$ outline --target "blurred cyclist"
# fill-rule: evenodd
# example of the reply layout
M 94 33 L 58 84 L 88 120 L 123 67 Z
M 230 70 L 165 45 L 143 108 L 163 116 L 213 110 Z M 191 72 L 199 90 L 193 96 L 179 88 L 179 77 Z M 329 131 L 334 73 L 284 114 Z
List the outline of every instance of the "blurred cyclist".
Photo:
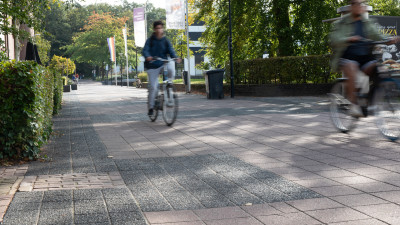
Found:
M 350 13 L 344 16 L 339 20 L 334 23 L 333 29 L 330 35 L 330 39 L 334 54 L 331 63 L 332 69 L 336 72 L 343 72 L 347 80 L 346 91 L 348 100 L 352 103 L 349 111 L 352 116 L 357 117 L 363 116 L 360 106 L 357 105 L 356 100 L 355 80 L 360 69 L 362 71 L 367 75 L 374 79 L 376 74 L 376 60 L 372 55 L 369 45 L 362 39 L 368 39 L 376 41 L 387 39 L 388 38 L 380 33 L 374 20 L 369 19 L 366 13 L 366 6 L 364 0 L 349 0 L 350 8 Z M 387 44 L 397 43 L 400 39 L 398 37 L 394 37 L 387 42 Z
M 164 68 L 164 62 L 153 59 L 159 57 L 167 60 L 168 55 L 172 58 L 177 58 L 177 57 L 171 43 L 164 35 L 164 25 L 162 21 L 155 21 L 153 24 L 153 28 L 154 32 L 150 38 L 148 38 L 143 49 L 143 55 L 146 61 L 145 64 L 145 68 L 147 69 L 148 79 L 148 114 L 149 116 L 153 115 L 153 110 L 155 101 L 155 97 L 157 96 L 159 84 L 158 79 L 159 74 Z M 168 72 L 168 78 L 173 79 L 175 72 L 175 66 L 174 62 L 170 62 L 167 64 Z M 178 59 L 177 62 L 180 63 L 182 59 Z

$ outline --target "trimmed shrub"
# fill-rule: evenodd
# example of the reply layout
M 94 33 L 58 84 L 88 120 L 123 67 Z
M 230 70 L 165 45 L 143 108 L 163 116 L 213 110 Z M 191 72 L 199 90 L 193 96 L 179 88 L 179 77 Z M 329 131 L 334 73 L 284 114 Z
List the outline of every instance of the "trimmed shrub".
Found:
M 61 73 L 58 72 L 54 70 L 51 70 L 54 76 L 54 94 L 53 98 L 54 104 L 53 111 L 53 115 L 58 114 L 59 111 L 62 107 L 62 105 L 63 87 L 65 81 L 64 76 L 62 79 Z
M 38 156 L 41 146 L 46 142 L 49 137 L 51 132 L 53 107 L 54 76 L 45 68 L 32 61 L 20 62 L 11 61 L 0 62 L 0 158 L 8 158 L 15 159 L 28 158 L 32 160 Z
M 63 85 L 67 85 L 68 83 L 68 78 L 66 76 L 62 76 L 62 83 Z
M 234 79 L 236 84 L 298 84 L 311 83 L 315 84 L 324 83 L 330 83 L 336 78 L 338 74 L 330 72 L 330 55 L 315 55 L 313 56 L 305 56 L 301 57 L 297 56 L 289 57 L 278 57 L 263 59 L 246 60 L 238 61 L 234 61 Z M 230 83 L 230 67 L 228 62 L 226 68 L 226 81 Z
M 142 83 L 143 82 L 147 82 L 148 79 L 147 72 L 141 72 L 143 73 L 139 73 L 138 76 Z

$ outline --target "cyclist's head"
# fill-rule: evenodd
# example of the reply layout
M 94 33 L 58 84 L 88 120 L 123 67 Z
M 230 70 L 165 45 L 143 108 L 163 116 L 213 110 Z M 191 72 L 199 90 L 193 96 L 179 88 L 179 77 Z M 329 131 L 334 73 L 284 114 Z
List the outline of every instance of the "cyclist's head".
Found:
M 160 20 L 156 21 L 153 24 L 153 29 L 156 36 L 162 36 L 164 31 L 164 23 Z
M 364 0 L 349 0 L 350 8 L 350 10 L 354 17 L 355 16 L 361 16 L 364 12 L 365 14 L 366 8 L 366 1 Z

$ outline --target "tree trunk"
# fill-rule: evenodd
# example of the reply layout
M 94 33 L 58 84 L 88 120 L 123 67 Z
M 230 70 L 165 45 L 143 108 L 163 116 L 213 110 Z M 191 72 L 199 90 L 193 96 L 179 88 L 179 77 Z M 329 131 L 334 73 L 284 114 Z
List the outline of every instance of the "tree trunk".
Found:
M 16 61 L 20 61 L 20 44 L 18 34 L 13 33 L 14 43 L 14 57 Z M 13 18 L 12 21 L 12 27 L 19 30 L 19 21 L 15 18 Z
M 277 56 L 288 56 L 293 55 L 294 51 L 293 46 L 293 40 L 291 32 L 291 27 L 289 15 L 290 0 L 273 0 L 272 5 L 272 10 L 274 18 L 274 27 L 277 38 L 279 42 Z

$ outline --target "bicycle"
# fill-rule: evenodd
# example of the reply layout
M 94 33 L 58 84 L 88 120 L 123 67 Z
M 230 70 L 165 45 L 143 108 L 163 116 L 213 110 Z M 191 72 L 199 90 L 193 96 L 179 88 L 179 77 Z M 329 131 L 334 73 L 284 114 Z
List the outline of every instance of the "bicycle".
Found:
M 137 88 L 141 88 L 142 87 L 142 83 L 139 77 L 136 75 L 134 78 L 133 82 L 135 83 L 135 87 Z
M 163 82 L 158 92 L 159 92 L 155 99 L 154 110 L 153 114 L 149 116 L 150 120 L 153 122 L 155 122 L 158 116 L 158 111 L 162 111 L 163 115 L 163 119 L 167 126 L 171 126 L 176 120 L 178 112 L 178 97 L 176 93 L 175 94 L 175 89 L 171 80 L 167 80 L 163 79 Z M 174 61 L 177 59 L 169 59 L 155 58 L 155 60 L 162 61 L 164 65 L 172 61 Z M 163 76 L 164 79 L 164 73 Z
M 382 62 L 382 56 L 383 52 L 379 49 L 379 45 L 386 43 L 385 41 L 371 42 L 373 41 L 365 40 L 369 45 L 377 47 L 372 53 L 377 60 L 378 75 L 377 83 L 370 85 L 371 87 L 367 93 L 363 94 L 357 93 L 357 104 L 361 106 L 364 117 L 368 117 L 372 113 L 376 118 L 376 123 L 379 130 L 383 136 L 392 141 L 396 141 L 400 136 L 400 79 L 400 70 L 393 67 Z M 331 102 L 330 107 L 330 117 L 335 127 L 341 132 L 346 133 L 355 128 L 358 118 L 354 117 L 349 114 L 349 110 L 352 103 L 346 99 L 346 92 L 347 78 L 338 78 L 332 88 L 331 93 L 328 94 Z

